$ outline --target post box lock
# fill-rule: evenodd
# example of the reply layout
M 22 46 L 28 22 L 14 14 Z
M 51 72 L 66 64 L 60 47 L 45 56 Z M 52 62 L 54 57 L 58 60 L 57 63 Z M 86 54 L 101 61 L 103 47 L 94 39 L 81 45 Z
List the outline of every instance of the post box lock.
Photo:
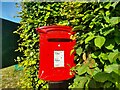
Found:
M 72 30 L 72 28 L 68 26 L 58 26 L 52 25 L 54 26 L 44 26 L 36 29 L 37 31 L 38 33 L 39 31 L 40 37 L 40 43 L 39 41 L 40 45 L 40 49 L 39 47 L 40 51 L 39 56 L 40 61 L 39 66 L 39 70 L 38 77 L 41 79 L 48 81 L 52 81 L 56 82 L 58 81 L 67 80 L 75 76 L 74 75 L 73 73 L 71 76 L 70 72 L 72 71 L 70 70 L 74 65 L 75 67 L 74 59 L 74 55 L 70 55 L 70 52 L 73 48 L 76 42 L 75 41 L 75 40 L 70 39 L 70 35 L 71 36 L 73 32 L 71 32 Z M 68 65 L 69 63 L 69 67 Z
M 58 47 L 60 47 L 60 44 L 58 44 Z

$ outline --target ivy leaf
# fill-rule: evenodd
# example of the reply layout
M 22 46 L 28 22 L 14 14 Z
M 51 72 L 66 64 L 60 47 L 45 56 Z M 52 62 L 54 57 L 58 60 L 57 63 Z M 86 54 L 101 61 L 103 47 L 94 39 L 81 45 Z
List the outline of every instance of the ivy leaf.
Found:
M 108 60 L 108 55 L 104 53 L 101 53 L 99 56 L 99 58 L 102 58 L 104 60 Z
M 94 76 L 98 73 L 101 72 L 101 69 L 97 67 L 94 68 L 93 76 Z
M 92 34 L 88 36 L 85 40 L 85 44 L 86 44 L 91 40 L 94 38 L 94 34 Z
M 111 63 L 115 62 L 118 57 L 118 54 L 120 53 L 116 52 L 112 52 L 114 53 L 110 53 L 108 56 L 108 58 L 110 62 Z
M 113 25 L 118 24 L 120 21 L 120 17 L 113 17 L 110 19 L 110 23 Z
M 106 40 L 103 36 L 99 36 L 94 39 L 95 46 L 100 48 L 101 50 L 101 48 L 104 44 Z
M 91 55 L 92 58 L 98 58 L 98 56 L 96 56 L 93 52 Z
M 78 71 L 78 75 L 81 75 L 85 73 L 86 71 L 87 73 L 87 70 L 88 64 L 84 64 L 86 65 L 78 66 L 77 69 Z
M 87 77 L 81 77 L 80 84 L 79 83 L 79 88 L 84 88 L 84 86 L 88 79 Z
M 110 76 L 110 74 L 104 72 L 100 72 L 98 73 L 94 76 L 93 77 L 96 81 L 100 82 L 104 82 L 108 80 L 110 78 L 109 74 Z
M 110 82 L 115 83 L 116 87 L 119 88 L 120 88 L 120 82 L 119 84 L 120 80 L 120 77 L 119 79 L 120 75 L 119 75 L 114 72 L 112 72 L 110 73 L 112 77 L 111 78 L 109 81 L 112 81 Z
M 76 88 L 84 88 L 84 86 L 88 79 L 88 77 L 84 77 L 80 76 L 77 75 L 74 80 L 74 82 L 79 83 L 74 85 L 76 85 Z
M 93 79 L 90 79 L 89 86 L 91 88 L 98 88 L 96 85 L 97 82 Z
M 94 69 L 87 68 L 87 73 L 91 75 L 92 77 L 93 75 Z
M 80 56 L 82 54 L 82 50 L 83 50 L 80 46 L 78 49 L 77 47 L 76 53 Z
M 81 79 L 81 77 L 77 75 L 75 75 L 74 83 L 75 82 L 79 82 Z
M 97 57 L 101 54 L 99 53 L 101 52 L 97 51 L 91 54 L 92 59 L 93 58 L 99 58 Z
M 120 75 L 119 71 L 120 73 L 119 67 L 120 69 L 120 65 L 118 64 L 114 64 L 106 66 L 105 66 L 104 70 L 106 71 L 104 72 L 111 73 L 112 71 L 118 74 L 119 75 Z
M 115 44 L 114 39 L 110 39 L 106 41 L 105 46 L 106 49 L 111 50 L 113 49 Z

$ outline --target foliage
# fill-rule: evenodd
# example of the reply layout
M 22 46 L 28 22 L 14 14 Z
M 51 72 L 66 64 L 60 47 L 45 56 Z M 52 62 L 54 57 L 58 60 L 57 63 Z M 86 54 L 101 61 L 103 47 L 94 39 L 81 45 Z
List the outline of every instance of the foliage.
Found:
M 44 86 L 46 89 L 46 82 L 43 81 L 38 79 L 37 74 L 38 74 L 39 54 L 38 45 L 39 35 L 35 33 L 35 28 L 42 26 L 48 25 L 55 24 L 69 25 L 73 27 L 73 31 L 77 33 L 72 37 L 77 39 L 76 40 L 76 44 L 74 47 L 75 52 L 76 50 L 75 60 L 77 64 L 72 70 L 76 72 L 75 78 L 73 84 L 68 87 L 71 88 L 111 88 L 120 88 L 120 81 L 118 77 L 120 77 L 119 71 L 120 55 L 120 30 L 118 26 L 118 25 L 120 21 L 120 12 L 119 8 L 120 6 L 120 2 L 94 2 L 90 3 L 70 2 L 24 2 L 20 5 L 22 5 L 22 12 L 20 12 L 21 17 L 22 19 L 20 23 L 21 25 L 17 31 L 15 33 L 19 34 L 21 39 L 20 38 L 18 50 L 19 51 L 23 52 L 23 57 L 18 57 L 17 59 L 24 68 L 25 74 L 21 81 L 21 86 L 25 88 L 38 88 L 39 85 Z
M 76 60 L 78 64 L 77 63 L 76 67 L 72 68 L 72 70 L 76 71 L 76 75 L 74 81 L 74 83 L 69 87 L 72 88 L 87 88 L 85 89 L 92 88 L 120 88 L 120 76 L 119 72 L 120 72 L 119 68 L 120 58 L 120 36 L 117 34 L 120 34 L 120 29 L 118 25 L 119 23 L 120 25 L 120 14 L 117 12 L 120 12 L 120 10 L 118 9 L 120 6 L 120 2 L 103 2 L 97 3 L 99 2 L 85 3 L 81 3 L 73 2 L 75 3 L 70 3 L 69 6 L 65 7 L 68 12 L 65 14 L 69 15 L 67 16 L 70 21 L 71 25 L 74 26 L 73 31 L 77 32 L 76 33 L 74 36 L 76 37 L 77 42 L 74 48 L 75 48 L 76 53 L 75 60 Z
M 20 66 L 24 66 L 24 70 L 25 74 L 23 78 L 21 78 L 21 84 L 20 84 L 22 88 L 38 88 L 39 86 L 43 88 L 48 88 L 48 86 L 45 81 L 41 80 L 38 79 L 38 74 L 39 56 L 39 35 L 37 34 L 35 29 L 38 27 L 43 26 L 44 26 L 57 23 L 63 19 L 65 17 L 62 17 L 59 11 L 59 8 L 63 9 L 62 8 L 62 3 L 56 2 L 57 3 L 47 2 L 21 2 L 22 10 L 23 11 L 19 12 L 21 19 L 20 23 L 21 25 L 18 29 L 18 30 L 14 32 L 20 35 L 20 39 L 18 43 L 19 46 L 17 50 L 16 51 L 24 52 L 22 57 L 17 57 L 17 61 L 18 61 Z

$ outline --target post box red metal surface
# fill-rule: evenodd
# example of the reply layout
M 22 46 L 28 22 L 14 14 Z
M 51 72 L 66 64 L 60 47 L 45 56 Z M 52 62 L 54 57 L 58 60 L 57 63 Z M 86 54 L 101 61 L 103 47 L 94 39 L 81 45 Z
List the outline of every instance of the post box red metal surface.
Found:
M 73 48 L 76 42 L 74 41 L 76 40 L 71 40 L 70 37 L 73 32 L 71 32 L 71 30 L 72 28 L 68 26 L 58 26 L 54 25 L 52 26 L 45 26 L 35 29 L 38 31 L 40 35 L 40 40 L 39 38 L 40 44 L 39 44 L 40 49 L 40 53 L 39 58 L 40 58 L 39 71 L 38 77 L 43 80 L 50 81 L 55 81 L 53 82 L 58 81 L 67 80 L 73 77 L 74 75 L 73 73 L 71 76 L 70 72 L 71 74 L 70 67 L 71 69 L 74 65 L 75 67 L 74 58 L 74 54 L 70 55 L 70 52 Z

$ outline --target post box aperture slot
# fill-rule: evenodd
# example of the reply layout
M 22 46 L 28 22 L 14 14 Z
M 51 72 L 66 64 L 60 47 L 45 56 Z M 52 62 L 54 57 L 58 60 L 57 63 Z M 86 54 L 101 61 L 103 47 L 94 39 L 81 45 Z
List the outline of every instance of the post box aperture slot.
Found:
M 66 38 L 48 38 L 48 42 L 71 42 L 73 40 Z

